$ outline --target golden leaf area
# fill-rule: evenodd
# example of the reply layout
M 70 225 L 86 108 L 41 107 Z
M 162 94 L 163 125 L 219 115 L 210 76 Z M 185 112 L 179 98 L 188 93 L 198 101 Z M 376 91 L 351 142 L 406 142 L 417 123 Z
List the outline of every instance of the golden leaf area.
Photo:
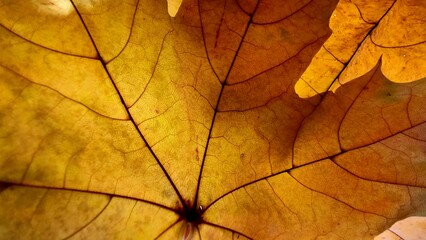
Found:
M 426 0 L 197 0 L 72 0 L 0 0 L 0 239 L 258 239 L 311 240 L 384 239 L 403 239 L 396 229 L 403 225 L 384 231 L 400 220 L 426 216 Z M 411 234 L 425 226 L 424 223 L 409 224 Z

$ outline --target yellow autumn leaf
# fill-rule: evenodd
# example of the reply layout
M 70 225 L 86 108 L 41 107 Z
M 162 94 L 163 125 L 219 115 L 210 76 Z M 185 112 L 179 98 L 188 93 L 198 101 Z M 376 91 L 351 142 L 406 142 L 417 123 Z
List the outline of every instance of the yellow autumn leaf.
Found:
M 424 57 L 426 53 L 426 33 L 424 29 L 426 10 L 426 5 L 425 1 L 409 0 L 399 1 L 340 1 L 330 20 L 330 25 L 333 33 L 313 59 L 310 65 L 300 78 L 295 87 L 299 97 L 310 97 L 331 90 L 335 91 L 339 86 L 365 74 L 375 66 L 379 58 L 382 58 L 382 71 L 389 80 L 400 83 L 410 82 L 425 78 L 426 61 Z
M 246 1 L 206 0 L 202 1 L 130 0 L 72 0 L 0 0 L 0 239 L 372 239 L 400 220 L 410 216 L 424 216 L 426 212 L 426 83 L 423 75 L 425 54 L 424 5 L 422 1 L 370 1 L 304 0 L 300 1 L 252 0 Z

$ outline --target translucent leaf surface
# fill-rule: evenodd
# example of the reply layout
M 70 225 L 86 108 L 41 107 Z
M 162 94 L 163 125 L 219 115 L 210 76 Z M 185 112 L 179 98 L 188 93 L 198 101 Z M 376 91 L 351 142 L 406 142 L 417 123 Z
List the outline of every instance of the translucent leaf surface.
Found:
M 426 216 L 426 29 L 426 2 L 418 0 L 385 1 L 307 0 L 297 1 L 253 0 L 133 0 L 123 1 L 101 0 L 85 1 L 50 0 L 16 1 L 0 0 L 0 239 L 373 239 L 403 233 L 397 222 L 409 216 Z M 416 238 L 422 231 L 408 230 Z

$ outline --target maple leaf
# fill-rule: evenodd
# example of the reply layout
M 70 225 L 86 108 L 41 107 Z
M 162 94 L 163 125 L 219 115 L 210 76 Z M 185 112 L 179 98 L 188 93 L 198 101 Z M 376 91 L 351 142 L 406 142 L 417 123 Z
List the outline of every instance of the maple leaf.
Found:
M 372 239 L 396 222 L 409 216 L 424 216 L 426 212 L 426 151 L 425 30 L 426 2 L 413 0 L 395 1 L 365 1 L 309 0 L 295 1 L 251 0 L 165 1 L 149 0 L 103 1 L 63 0 L 15 1 L 1 0 L 0 8 L 0 237 L 6 239 L 362 239 Z

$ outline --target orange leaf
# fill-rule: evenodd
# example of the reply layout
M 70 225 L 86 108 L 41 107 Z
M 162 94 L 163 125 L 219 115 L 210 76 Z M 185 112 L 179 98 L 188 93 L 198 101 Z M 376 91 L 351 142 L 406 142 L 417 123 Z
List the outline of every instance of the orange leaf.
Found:
M 14 1 L 0 0 L 0 239 L 372 239 L 396 222 L 409 216 L 423 216 L 426 211 L 426 102 L 425 1 L 308 0 L 296 1 L 256 0 L 170 0 L 82 1 L 52 0 Z

